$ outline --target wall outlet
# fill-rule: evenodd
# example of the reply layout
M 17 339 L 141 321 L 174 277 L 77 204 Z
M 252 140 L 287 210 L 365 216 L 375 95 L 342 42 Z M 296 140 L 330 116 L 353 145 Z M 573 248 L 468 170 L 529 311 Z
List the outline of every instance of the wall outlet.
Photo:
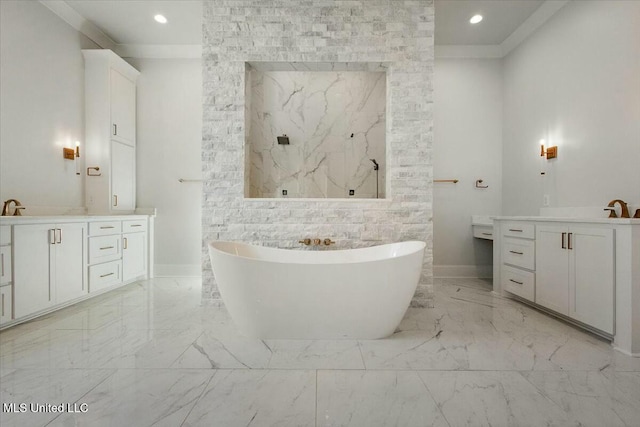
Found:
M 543 195 L 543 205 L 544 207 L 548 207 L 550 204 L 550 196 L 548 194 L 544 194 L 546 195 Z
M 351 189 L 349 191 L 349 196 L 354 196 L 355 194 L 355 190 Z
M 285 189 L 282 190 L 282 195 L 285 196 L 289 195 L 288 194 L 288 191 Z

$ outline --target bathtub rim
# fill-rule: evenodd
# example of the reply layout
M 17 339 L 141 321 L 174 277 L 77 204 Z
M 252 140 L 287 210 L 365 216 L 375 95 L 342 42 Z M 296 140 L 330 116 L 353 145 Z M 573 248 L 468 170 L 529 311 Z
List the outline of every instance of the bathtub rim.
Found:
M 388 243 L 368 247 L 347 249 L 314 250 L 274 248 L 243 242 L 224 240 L 214 240 L 207 243 L 209 251 L 214 250 L 224 255 L 243 259 L 255 262 L 260 262 L 280 264 L 313 265 L 324 265 L 353 264 L 377 262 L 394 259 L 415 254 L 426 249 L 426 241 L 410 240 L 399 242 Z M 305 253 L 304 257 L 318 255 L 318 262 L 310 262 L 307 260 L 294 260 L 289 257 L 284 257 L 280 260 L 246 256 L 231 252 L 215 247 L 215 243 L 224 244 L 236 245 L 253 248 L 273 254 L 279 253 L 285 255 L 292 252 L 297 253 Z M 361 259 L 355 259 L 349 260 L 339 259 L 323 260 L 321 255 L 326 254 L 334 259 L 347 252 L 353 254 L 356 252 L 381 252 L 378 256 Z M 394 256 L 389 256 L 383 252 L 385 248 L 393 246 L 410 246 L 414 248 Z

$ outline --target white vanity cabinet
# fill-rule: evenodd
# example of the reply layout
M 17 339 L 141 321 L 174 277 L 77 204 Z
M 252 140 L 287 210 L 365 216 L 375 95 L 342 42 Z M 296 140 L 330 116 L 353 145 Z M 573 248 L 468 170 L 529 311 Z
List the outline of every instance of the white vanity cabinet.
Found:
M 14 298 L 15 318 L 27 316 L 55 305 L 81 297 L 87 293 L 84 267 L 86 260 L 86 223 L 67 223 L 63 224 L 41 224 L 15 225 L 13 230 L 14 270 Z
M 614 334 L 614 288 L 615 284 L 614 259 L 614 230 L 609 227 L 571 224 L 545 224 L 537 225 L 536 240 L 537 275 L 535 302 L 540 305 L 579 321 L 609 334 Z
M 3 329 L 142 279 L 153 277 L 152 247 L 154 224 L 153 215 L 81 216 L 32 217 L 0 217 L 0 325 Z
M 632 258 L 640 256 L 640 221 L 632 219 L 582 219 L 544 218 L 536 220 L 531 217 L 497 217 L 495 221 L 495 230 L 499 238 L 494 243 L 494 291 L 516 296 L 550 312 L 607 337 L 613 337 L 623 345 L 631 347 L 634 336 L 638 332 L 637 343 L 640 350 L 640 331 L 635 324 L 640 325 L 640 307 L 637 308 L 639 321 L 631 319 L 636 309 L 630 298 L 636 288 L 640 291 L 640 283 L 635 283 L 634 270 L 640 268 L 640 264 Z M 618 334 L 622 323 L 622 334 Z
M 13 319 L 13 308 L 12 263 L 11 228 L 8 226 L 0 226 L 0 324 L 3 324 Z
M 85 59 L 85 129 L 86 181 L 86 191 L 87 209 L 90 214 L 112 214 L 133 213 L 136 207 L 136 152 L 136 83 L 139 72 L 109 49 L 90 49 L 82 51 Z
M 123 221 L 123 229 L 122 240 L 123 254 L 122 258 L 123 270 L 123 280 L 128 281 L 145 274 L 147 268 L 146 264 L 147 254 L 147 228 L 146 221 Z

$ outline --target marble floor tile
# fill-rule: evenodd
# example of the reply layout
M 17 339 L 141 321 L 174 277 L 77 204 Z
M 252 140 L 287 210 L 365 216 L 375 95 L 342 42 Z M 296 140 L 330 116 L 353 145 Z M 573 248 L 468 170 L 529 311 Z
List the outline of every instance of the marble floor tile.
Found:
M 86 403 L 88 412 L 78 414 L 68 413 L 62 414 L 52 422 L 50 426 L 98 426 L 102 425 L 123 426 L 180 426 L 214 375 L 214 371 L 206 370 L 171 370 L 121 369 L 77 400 L 78 404 Z
M 460 364 L 447 350 L 440 341 L 437 333 L 421 331 L 402 331 L 382 340 L 361 340 L 360 344 L 366 369 L 378 369 L 417 370 L 454 370 L 462 368 Z
M 24 370 L 20 369 L 3 376 L 0 382 L 0 401 L 4 404 L 26 404 L 26 412 L 20 413 L 4 412 L 0 413 L 0 423 L 3 427 L 16 426 L 21 427 L 45 425 L 59 414 L 51 412 L 32 412 L 29 404 L 72 404 L 113 374 L 115 370 L 47 369 L 34 369 Z
M 365 426 L 369 427 L 396 426 L 449 426 L 447 422 L 417 373 L 406 371 L 325 371 L 319 370 L 317 380 L 317 426 Z
M 566 414 L 561 407 L 542 394 L 518 372 L 472 371 L 460 372 L 440 372 L 419 372 L 419 374 L 450 426 L 561 426 L 570 425 Z
M 273 353 L 268 364 L 268 369 L 365 369 L 362 355 L 358 341 L 350 340 L 266 340 L 265 343 Z
M 184 350 L 172 364 L 172 368 L 228 369 L 259 369 L 267 367 L 272 355 L 272 351 L 264 341 L 256 339 L 244 337 L 236 334 L 205 331 Z
M 595 371 L 549 372 L 523 372 L 522 375 L 542 393 L 557 404 L 567 413 L 567 417 L 576 425 L 597 427 L 604 426 L 632 426 L 640 424 L 640 376 L 636 373 L 613 373 L 608 376 L 597 370 Z
M 204 393 L 186 419 L 183 426 L 233 427 L 238 426 L 315 426 L 316 396 L 316 371 L 252 370 L 244 370 L 221 370 L 217 371 Z
M 435 279 L 434 308 L 410 308 L 395 334 L 383 340 L 261 340 L 241 336 L 223 304 L 202 301 L 200 278 L 159 278 L 130 285 L 0 332 L 0 384 L 3 402 L 14 399 L 16 403 L 91 402 L 89 414 L 38 413 L 27 419 L 20 414 L 0 413 L 0 425 L 153 425 L 227 426 L 294 425 L 492 425 L 499 426 L 542 425 L 616 425 L 640 426 L 640 358 L 632 358 L 614 350 L 609 342 L 521 303 L 492 294 L 489 281 L 474 279 Z

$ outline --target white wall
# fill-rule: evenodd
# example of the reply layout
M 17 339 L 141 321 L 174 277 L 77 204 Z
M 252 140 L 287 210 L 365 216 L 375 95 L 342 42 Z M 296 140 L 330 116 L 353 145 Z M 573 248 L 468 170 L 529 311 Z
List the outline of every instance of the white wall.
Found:
M 504 89 L 503 213 L 507 215 L 537 215 L 543 203 L 543 194 L 550 195 L 550 207 L 574 207 L 605 206 L 609 200 L 620 198 L 640 208 L 640 1 L 574 1 L 565 6 L 537 32 L 505 58 Z M 539 156 L 539 142 L 543 137 L 559 147 L 558 159 L 544 162 Z M 546 175 L 543 179 L 539 173 L 544 167 Z
M 155 246 L 156 275 L 201 275 L 201 198 L 202 182 L 179 183 L 178 178 L 201 180 L 202 80 L 201 59 L 127 59 L 140 73 L 137 89 L 137 207 L 157 207 Z
M 81 48 L 96 48 L 95 44 L 72 28 L 40 3 L 33 1 L 2 1 L 0 7 L 0 199 L 17 198 L 26 206 L 84 207 L 84 175 L 75 175 L 75 162 L 62 159 L 62 146 L 75 146 L 76 139 L 83 143 L 84 135 L 84 65 Z
M 471 215 L 500 215 L 502 179 L 501 175 L 502 149 L 502 81 L 501 60 L 491 59 L 447 59 L 437 58 L 435 63 L 434 156 L 434 179 L 459 179 L 458 184 L 438 183 L 434 184 L 434 276 L 490 276 L 492 260 L 492 242 L 473 238 L 471 226 Z M 489 188 L 485 189 L 474 188 L 476 179 L 482 179 Z

